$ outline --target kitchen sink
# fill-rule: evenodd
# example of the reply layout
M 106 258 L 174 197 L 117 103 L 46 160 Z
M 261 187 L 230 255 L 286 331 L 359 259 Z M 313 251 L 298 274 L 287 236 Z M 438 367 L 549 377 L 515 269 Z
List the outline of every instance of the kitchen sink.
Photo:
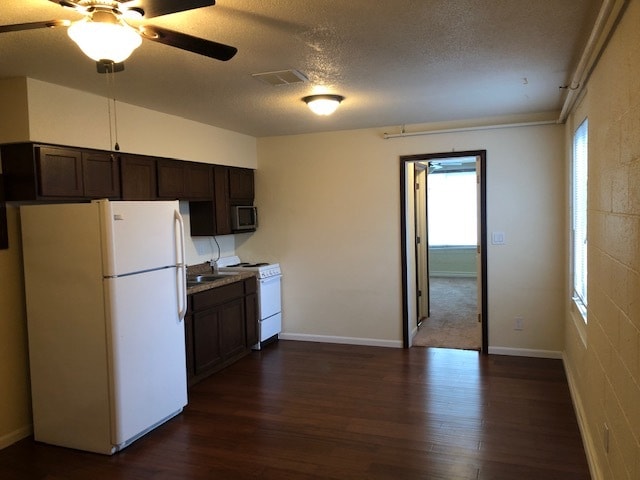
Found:
M 189 287 L 199 285 L 205 283 L 211 282 L 222 279 L 228 278 L 229 276 L 234 274 L 234 272 L 231 272 L 227 274 L 201 274 L 187 279 L 187 286 Z

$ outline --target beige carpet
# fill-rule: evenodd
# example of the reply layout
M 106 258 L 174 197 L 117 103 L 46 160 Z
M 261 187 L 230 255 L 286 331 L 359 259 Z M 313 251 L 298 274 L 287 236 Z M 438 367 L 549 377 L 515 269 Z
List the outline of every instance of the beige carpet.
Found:
M 423 321 L 421 326 L 413 341 L 413 346 L 453 348 L 458 349 L 481 350 L 481 325 L 477 320 L 477 286 L 475 278 L 455 277 L 432 277 L 430 281 L 431 301 L 431 316 Z

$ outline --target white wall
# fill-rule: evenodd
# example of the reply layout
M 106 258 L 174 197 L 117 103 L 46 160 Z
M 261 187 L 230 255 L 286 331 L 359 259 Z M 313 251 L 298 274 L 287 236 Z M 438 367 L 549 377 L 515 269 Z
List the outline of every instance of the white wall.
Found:
M 489 298 L 489 345 L 496 351 L 506 353 L 537 353 L 555 355 L 562 350 L 563 332 L 562 328 L 564 288 L 564 210 L 563 125 L 549 125 L 438 134 L 383 140 L 381 130 L 362 130 L 258 139 L 258 169 L 256 175 L 256 201 L 260 210 L 261 226 L 256 234 L 237 243 L 236 248 L 242 256 L 280 261 L 283 269 L 284 332 L 297 338 L 341 340 L 348 336 L 351 341 L 400 345 L 402 341 L 400 231 L 400 155 L 487 149 L 487 189 L 488 231 L 505 231 L 506 245 L 488 247 Z M 523 332 L 513 330 L 513 318 L 520 315 L 526 320 Z
M 117 102 L 117 128 L 119 145 L 122 151 L 208 163 L 256 168 L 257 163 L 255 138 L 132 105 Z M 112 146 L 110 139 L 115 139 L 115 128 L 109 129 L 109 111 L 106 98 L 31 79 L 27 79 L 29 110 L 30 140 L 35 141 L 110 150 Z
M 27 141 L 29 137 L 29 117 L 27 93 L 27 79 L 23 77 L 17 78 L 10 78 L 0 79 L 0 143 Z

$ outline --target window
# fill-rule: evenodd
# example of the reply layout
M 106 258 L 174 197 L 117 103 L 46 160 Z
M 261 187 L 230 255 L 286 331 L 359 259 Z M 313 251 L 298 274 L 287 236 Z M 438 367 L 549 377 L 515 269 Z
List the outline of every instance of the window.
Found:
M 428 185 L 428 215 L 429 245 L 434 246 L 475 246 L 477 242 L 477 191 L 475 170 L 451 173 L 434 173 L 429 176 Z
M 587 304 L 587 195 L 588 161 L 588 122 L 586 118 L 580 125 L 574 134 L 572 168 L 572 266 L 573 288 L 573 299 L 586 322 Z

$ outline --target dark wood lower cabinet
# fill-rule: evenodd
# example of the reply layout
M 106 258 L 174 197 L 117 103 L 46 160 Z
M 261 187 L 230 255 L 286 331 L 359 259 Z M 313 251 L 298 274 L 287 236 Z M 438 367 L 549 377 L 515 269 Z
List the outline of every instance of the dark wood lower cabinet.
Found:
M 189 385 L 192 385 L 215 372 L 233 363 L 251 352 L 251 348 L 257 341 L 257 327 L 258 323 L 255 287 L 256 279 L 253 277 L 190 295 L 189 310 L 185 319 L 186 360 Z
M 245 300 L 246 320 L 246 346 L 250 348 L 258 343 L 259 339 L 258 324 L 258 312 L 257 295 L 254 293 L 246 296 Z
M 220 334 L 220 315 L 219 308 L 213 308 L 204 312 L 193 314 L 193 361 L 194 369 L 193 374 L 196 376 L 202 375 L 214 370 L 216 366 L 221 365 L 223 361 Z

